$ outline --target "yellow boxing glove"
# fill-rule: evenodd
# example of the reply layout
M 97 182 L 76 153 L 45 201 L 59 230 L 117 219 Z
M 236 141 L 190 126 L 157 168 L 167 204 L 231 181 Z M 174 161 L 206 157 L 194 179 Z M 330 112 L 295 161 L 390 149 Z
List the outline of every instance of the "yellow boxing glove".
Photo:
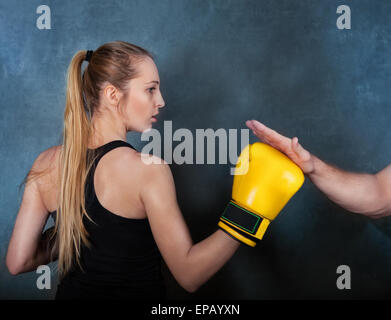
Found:
M 297 165 L 281 152 L 270 146 L 263 143 L 258 142 L 246 146 L 241 153 L 236 164 L 232 192 L 232 199 L 227 206 L 220 219 L 218 226 L 224 231 L 236 239 L 252 247 L 256 246 L 256 241 L 261 240 L 269 224 L 279 213 L 293 195 L 297 192 L 304 182 L 304 175 L 301 169 Z

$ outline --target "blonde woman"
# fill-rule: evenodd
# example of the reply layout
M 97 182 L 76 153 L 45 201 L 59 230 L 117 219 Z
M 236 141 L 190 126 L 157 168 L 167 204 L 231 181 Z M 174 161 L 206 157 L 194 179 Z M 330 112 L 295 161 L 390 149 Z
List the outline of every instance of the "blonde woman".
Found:
M 6 263 L 10 273 L 14 275 L 35 270 L 39 266 L 58 259 L 58 269 L 60 280 L 55 299 L 110 298 L 165 298 L 165 287 L 161 276 L 160 263 L 162 257 L 179 284 L 187 291 L 194 292 L 223 266 L 232 256 L 239 246 L 238 242 L 219 229 L 201 242 L 194 245 L 177 203 L 173 178 L 168 163 L 147 165 L 141 158 L 141 154 L 126 142 L 126 134 L 130 131 L 142 132 L 152 126 L 160 109 L 165 105 L 160 89 L 160 81 L 157 68 L 150 53 L 138 46 L 125 42 L 118 41 L 104 44 L 95 51 L 80 51 L 75 54 L 68 69 L 66 100 L 64 116 L 63 144 L 49 148 L 38 156 L 26 177 L 23 197 L 7 252 Z M 41 234 L 50 214 L 55 218 L 55 226 Z M 88 64 L 82 74 L 82 63 L 86 60 Z

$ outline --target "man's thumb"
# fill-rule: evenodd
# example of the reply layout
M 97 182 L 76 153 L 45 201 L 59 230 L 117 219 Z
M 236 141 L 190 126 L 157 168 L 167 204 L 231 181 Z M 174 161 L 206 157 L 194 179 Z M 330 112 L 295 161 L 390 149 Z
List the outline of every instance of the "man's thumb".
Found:
M 300 156 L 303 150 L 303 149 L 299 143 L 298 141 L 298 137 L 294 137 L 293 139 L 292 137 L 292 148 L 295 153 Z

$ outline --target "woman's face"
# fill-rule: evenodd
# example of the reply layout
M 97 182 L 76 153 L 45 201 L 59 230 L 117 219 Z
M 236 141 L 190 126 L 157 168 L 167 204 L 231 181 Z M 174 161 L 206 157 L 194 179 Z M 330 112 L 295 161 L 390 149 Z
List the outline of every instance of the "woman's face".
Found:
M 151 128 L 153 123 L 157 121 L 156 117 L 159 111 L 159 109 L 165 105 L 163 98 L 160 91 L 160 80 L 157 68 L 152 58 L 146 57 L 136 66 L 139 73 L 138 77 L 131 80 L 125 101 L 124 109 L 126 114 L 126 126 L 128 131 L 133 131 L 142 132 Z

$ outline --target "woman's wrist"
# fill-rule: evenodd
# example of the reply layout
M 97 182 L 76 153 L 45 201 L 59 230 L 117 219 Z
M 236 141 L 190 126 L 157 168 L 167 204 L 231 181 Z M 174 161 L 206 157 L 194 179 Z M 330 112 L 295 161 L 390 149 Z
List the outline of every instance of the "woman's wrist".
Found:
M 54 226 L 50 228 L 49 228 L 42 234 L 41 241 L 41 250 L 43 250 L 46 256 L 49 258 L 50 262 L 51 262 L 57 259 L 57 257 L 56 256 L 52 257 L 53 246 L 55 245 L 55 237 L 53 237 L 54 227 Z

